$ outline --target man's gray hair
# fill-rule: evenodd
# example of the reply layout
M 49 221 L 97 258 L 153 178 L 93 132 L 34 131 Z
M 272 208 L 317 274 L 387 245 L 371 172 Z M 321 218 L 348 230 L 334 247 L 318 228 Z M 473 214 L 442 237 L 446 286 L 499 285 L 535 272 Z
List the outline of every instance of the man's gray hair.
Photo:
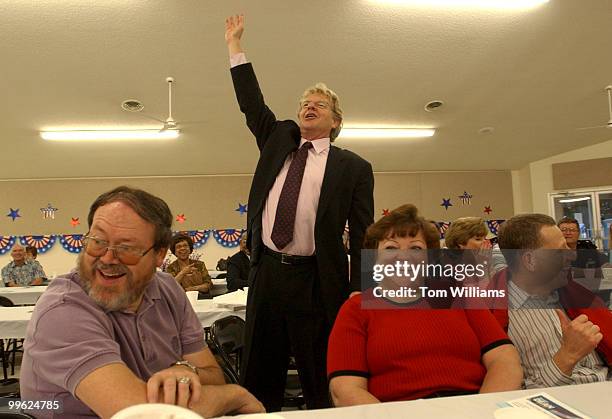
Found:
M 300 108 L 298 108 L 298 115 L 300 111 L 301 104 L 306 98 L 308 96 L 314 94 L 319 94 L 327 97 L 330 103 L 330 110 L 332 111 L 334 119 L 338 121 L 338 127 L 332 129 L 330 133 L 330 141 L 334 141 L 338 136 L 342 128 L 343 112 L 340 106 L 338 95 L 332 90 L 328 88 L 326 84 L 319 82 L 305 90 L 300 99 Z

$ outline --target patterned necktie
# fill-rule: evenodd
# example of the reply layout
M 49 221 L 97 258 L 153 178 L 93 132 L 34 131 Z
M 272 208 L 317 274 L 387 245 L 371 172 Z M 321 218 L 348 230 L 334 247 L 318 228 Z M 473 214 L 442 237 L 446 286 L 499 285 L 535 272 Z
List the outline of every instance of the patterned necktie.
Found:
M 307 140 L 296 153 L 291 163 L 280 195 L 276 212 L 274 224 L 271 236 L 272 241 L 276 246 L 280 250 L 287 246 L 293 239 L 294 228 L 296 215 L 297 203 L 309 150 L 312 146 L 311 142 Z

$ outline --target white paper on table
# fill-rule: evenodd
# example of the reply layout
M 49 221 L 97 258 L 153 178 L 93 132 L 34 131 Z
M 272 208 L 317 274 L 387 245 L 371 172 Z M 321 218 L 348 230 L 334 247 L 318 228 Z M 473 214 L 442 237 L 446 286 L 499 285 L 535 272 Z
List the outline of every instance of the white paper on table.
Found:
M 568 419 L 593 419 L 593 418 L 582 413 L 544 392 L 534 394 L 521 398 L 512 400 L 501 404 L 501 405 L 527 409 L 544 413 L 549 417 Z
M 228 308 L 235 310 L 242 309 L 246 307 L 248 291 L 248 288 L 244 288 L 244 289 L 218 296 L 213 298 L 213 303 L 219 307 Z

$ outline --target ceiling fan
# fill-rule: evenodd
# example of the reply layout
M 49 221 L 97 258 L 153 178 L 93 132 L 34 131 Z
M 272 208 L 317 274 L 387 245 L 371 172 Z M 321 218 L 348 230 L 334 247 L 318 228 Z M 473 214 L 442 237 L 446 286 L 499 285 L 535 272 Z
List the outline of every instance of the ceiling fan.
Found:
M 165 79 L 168 86 L 168 117 L 164 120 L 148 115 L 139 113 L 143 110 L 144 106 L 140 101 L 132 99 L 122 102 L 122 108 L 127 111 L 137 113 L 141 116 L 150 119 L 157 121 L 163 124 L 159 132 L 163 132 L 171 130 L 178 130 L 178 123 L 172 116 L 172 86 L 175 81 L 174 78 L 169 76 Z
M 576 128 L 579 130 L 586 130 L 600 128 L 612 128 L 612 85 L 608 85 L 603 89 L 608 92 L 607 93 L 608 99 L 608 104 L 609 118 L 608 122 L 604 125 L 588 127 Z

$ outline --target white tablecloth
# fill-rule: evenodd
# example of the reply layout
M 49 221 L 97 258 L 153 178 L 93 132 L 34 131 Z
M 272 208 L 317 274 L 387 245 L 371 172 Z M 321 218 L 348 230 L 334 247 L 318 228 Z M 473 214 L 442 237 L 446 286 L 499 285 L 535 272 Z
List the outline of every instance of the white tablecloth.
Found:
M 0 287 L 0 296 L 3 296 L 9 299 L 16 305 L 23 305 L 27 304 L 34 305 L 38 299 L 47 288 L 47 286 L 31 286 L 27 287 Z
M 221 275 L 226 274 L 227 274 L 227 271 L 226 271 L 208 270 L 209 275 L 214 279 Z
M 246 312 L 244 309 L 236 311 L 226 308 L 216 307 L 213 301 L 209 299 L 207 300 L 198 300 L 194 307 L 195 312 L 203 327 L 210 327 L 214 321 L 231 315 L 235 315 L 245 319 Z
M 17 338 L 24 338 L 25 336 L 27 326 L 34 308 L 33 306 L 26 306 L 24 307 L 0 307 L 0 339 Z
M 0 339 L 17 338 L 24 338 L 26 333 L 26 329 L 34 307 L 0 307 Z M 214 304 L 212 300 L 199 300 L 195 306 L 194 309 L 203 327 L 210 327 L 214 321 L 230 315 L 236 315 L 244 319 L 245 317 L 245 310 L 235 311 L 225 308 L 217 308 Z
M 541 392 L 545 392 L 562 402 L 583 413 L 597 419 L 612 418 L 612 403 L 610 399 L 612 392 L 612 382 L 598 383 L 566 386 L 551 388 L 451 397 L 403 402 L 397 402 L 341 408 L 314 410 L 276 412 L 276 414 L 287 419 L 311 418 L 318 419 L 394 419 L 398 418 L 423 419 L 445 418 L 462 419 L 493 419 L 494 411 L 499 408 L 498 403 Z M 247 419 L 249 415 L 242 415 L 237 417 Z

